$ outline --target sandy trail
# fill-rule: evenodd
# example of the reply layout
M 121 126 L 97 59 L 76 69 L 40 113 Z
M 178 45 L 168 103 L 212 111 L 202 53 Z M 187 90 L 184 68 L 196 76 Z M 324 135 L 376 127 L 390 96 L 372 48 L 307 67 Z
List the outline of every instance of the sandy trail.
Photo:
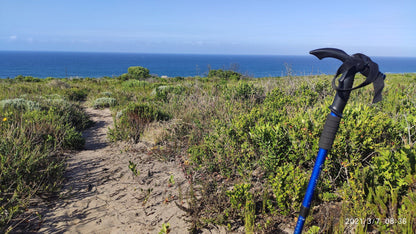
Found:
M 122 146 L 111 145 L 107 139 L 107 130 L 114 123 L 109 109 L 97 110 L 89 108 L 85 111 L 90 114 L 95 125 L 83 133 L 86 140 L 85 149 L 70 156 L 67 162 L 66 181 L 59 198 L 51 203 L 47 212 L 43 212 L 41 225 L 39 231 L 41 233 L 159 233 L 164 223 L 170 223 L 170 233 L 186 233 L 189 225 L 185 220 L 185 212 L 181 210 L 175 205 L 174 201 L 180 203 L 179 186 L 186 187 L 187 182 L 175 162 L 162 162 L 148 156 L 146 146 L 136 146 L 135 150 L 125 151 Z M 140 175 L 135 177 L 129 168 L 129 161 L 135 162 Z M 173 186 L 168 185 L 172 174 L 175 182 Z

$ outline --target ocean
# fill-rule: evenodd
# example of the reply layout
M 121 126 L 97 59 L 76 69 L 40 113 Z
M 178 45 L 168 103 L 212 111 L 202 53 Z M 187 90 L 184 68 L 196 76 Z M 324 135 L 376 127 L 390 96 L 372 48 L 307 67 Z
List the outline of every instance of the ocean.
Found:
M 19 75 L 42 78 L 51 77 L 61 78 L 78 77 L 115 77 L 127 72 L 129 66 L 140 66 L 148 68 L 151 74 L 171 77 L 206 76 L 210 69 L 232 69 L 251 77 L 269 77 L 284 76 L 289 73 L 293 75 L 303 75 L 334 74 L 342 62 L 335 59 L 327 58 L 322 61 L 311 55 L 299 56 L 259 55 L 207 55 L 185 54 L 151 54 L 129 53 L 103 53 L 81 52 L 34 52 L 12 51 L 0 51 L 0 78 L 13 78 Z M 416 73 L 416 58 L 400 57 L 372 57 L 372 60 L 378 63 L 381 71 L 387 73 Z

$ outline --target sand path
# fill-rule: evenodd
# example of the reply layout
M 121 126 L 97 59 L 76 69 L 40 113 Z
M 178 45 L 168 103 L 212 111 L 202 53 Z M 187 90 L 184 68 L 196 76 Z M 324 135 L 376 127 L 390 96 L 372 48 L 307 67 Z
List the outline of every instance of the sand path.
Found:
M 185 212 L 181 210 L 175 205 L 174 201 L 180 202 L 179 186 L 186 187 L 186 181 L 175 162 L 162 162 L 146 154 L 147 150 L 146 145 L 138 146 L 133 150 L 123 150 L 128 146 L 113 145 L 108 142 L 107 137 L 108 128 L 114 123 L 109 109 L 97 110 L 89 108 L 85 110 L 90 114 L 95 125 L 83 133 L 86 140 L 85 149 L 70 156 L 67 161 L 66 182 L 60 194 L 60 198 L 50 204 L 48 211 L 43 214 L 39 233 L 159 233 L 164 223 L 170 223 L 170 233 L 186 233 L 189 225 L 185 220 Z M 135 162 L 140 175 L 134 176 L 129 167 L 129 161 Z M 168 185 L 172 174 L 175 182 L 173 186 Z

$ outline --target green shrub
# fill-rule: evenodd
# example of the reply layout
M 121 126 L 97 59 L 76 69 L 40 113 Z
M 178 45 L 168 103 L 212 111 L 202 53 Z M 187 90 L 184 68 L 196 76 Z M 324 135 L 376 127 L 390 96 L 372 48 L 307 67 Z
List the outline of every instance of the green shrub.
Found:
M 128 68 L 128 73 L 125 73 L 118 77 L 118 79 L 124 81 L 132 79 L 137 80 L 143 80 L 151 77 L 150 72 L 149 74 L 149 69 L 139 66 L 133 66 Z
M 155 121 L 165 121 L 170 120 L 171 116 L 155 107 L 156 106 L 146 103 L 142 103 L 138 104 L 135 103 L 128 105 L 126 109 L 119 113 L 120 118 L 115 120 L 115 125 L 114 129 L 110 129 L 109 135 L 112 140 L 131 140 L 136 143 L 139 141 L 141 135 L 148 124 Z
M 125 73 L 116 78 L 123 81 L 126 81 L 132 79 L 131 75 L 127 73 Z
M 139 80 L 149 78 L 150 76 L 149 69 L 139 66 L 133 66 L 128 68 L 128 72 L 127 75 L 122 74 L 128 79 L 135 79 Z
M 67 100 L 74 101 L 84 101 L 88 95 L 89 91 L 88 89 L 84 88 L 70 88 L 65 90 L 64 95 L 69 99 Z
M 19 105 L 9 105 L 6 110 L 2 108 L 0 114 L 2 121 L 0 124 L 0 133 L 2 136 L 0 143 L 0 231 L 3 232 L 13 218 L 14 218 L 26 207 L 27 203 L 32 196 L 37 193 L 54 192 L 60 188 L 63 177 L 65 165 L 65 159 L 60 151 L 68 149 L 77 149 L 83 146 L 84 140 L 78 130 L 81 130 L 87 126 L 89 122 L 88 117 L 79 106 L 72 104 L 61 99 L 40 99 L 36 109 L 24 107 L 25 111 L 21 111 L 23 106 Z M 20 99 L 18 103 L 23 103 Z
M 67 89 L 71 88 L 71 85 L 66 82 L 65 82 L 60 79 L 56 79 L 50 78 L 52 79 L 47 79 L 45 80 L 50 80 L 50 82 L 48 84 L 54 88 Z
M 54 99 L 50 100 L 40 103 L 42 104 L 42 109 L 50 111 L 50 115 L 55 115 L 60 116 L 60 120 L 65 123 L 69 125 L 70 127 L 74 127 L 76 131 L 80 131 L 85 129 L 91 126 L 92 122 L 81 106 L 75 103 L 70 102 L 62 99 Z
M 246 205 L 246 200 L 250 199 L 251 195 L 252 196 L 250 192 L 251 184 L 247 184 L 243 183 L 245 184 L 235 184 L 233 189 L 229 191 L 226 192 L 227 195 L 230 199 L 231 207 L 237 210 L 239 210 L 244 207 L 245 203 Z
M 156 100 L 167 102 L 169 98 L 169 94 L 171 96 L 176 95 L 174 96 L 179 96 L 187 93 L 187 88 L 181 85 L 174 86 L 160 85 L 162 86 L 158 86 L 152 91 L 151 95 L 153 95 L 154 96 Z
M 19 75 L 14 78 L 16 81 L 20 81 L 20 82 L 24 81 L 25 82 L 39 82 L 43 81 L 39 78 L 35 78 L 31 76 L 25 76 Z
M 228 86 L 224 91 L 224 95 L 228 98 L 226 99 L 245 100 L 253 99 L 257 101 L 258 100 L 263 96 L 263 89 L 259 87 L 254 86 L 254 84 L 243 81 L 241 81 L 235 86 Z
M 253 233 L 254 229 L 255 217 L 256 219 L 255 212 L 255 206 L 253 194 L 250 192 L 251 184 L 242 184 L 235 184 L 233 190 L 225 192 L 230 199 L 231 207 L 235 212 L 237 216 L 241 216 L 242 220 L 244 223 L 246 233 Z
M 62 143 L 64 148 L 73 149 L 82 149 L 85 143 L 85 139 L 82 136 L 81 132 L 76 131 L 75 128 L 69 128 L 66 132 L 63 143 Z
M 177 76 L 172 79 L 176 82 L 178 82 L 182 81 L 186 78 L 180 76 Z
M 117 105 L 117 100 L 115 98 L 107 97 L 103 97 L 96 99 L 93 104 L 93 107 L 96 109 L 101 108 L 112 107 L 116 105 Z
M 208 74 L 208 78 L 219 78 L 225 80 L 239 80 L 243 77 L 242 76 L 240 73 L 230 70 L 225 70 L 220 69 L 216 70 L 210 70 Z
M 262 95 L 263 91 L 261 88 L 257 87 L 256 87 L 252 84 L 251 84 L 244 82 L 239 82 L 238 86 L 235 89 L 235 91 L 234 98 L 241 99 L 249 99 L 249 98 L 258 96 Z
M 106 97 L 110 97 L 114 94 L 111 92 L 105 91 L 107 92 L 102 92 L 101 91 L 100 96 Z
M 173 87 L 169 86 L 162 85 L 157 87 L 152 91 L 151 95 L 155 96 L 156 99 L 161 101 L 165 101 L 165 103 L 168 99 L 168 95 L 169 93 L 172 88 Z
M 277 207 L 271 206 L 269 205 L 268 209 L 272 211 L 276 210 L 279 214 L 288 215 L 299 210 L 302 199 L 305 192 L 309 177 L 307 175 L 303 170 L 292 163 L 288 163 L 288 164 L 277 167 L 275 171 L 275 176 L 269 178 L 270 188 L 272 189 L 274 196 L 276 200 Z
M 127 80 L 122 83 L 122 87 L 127 88 L 147 88 L 151 86 L 151 83 L 147 82 L 149 81 L 135 80 Z
M 253 146 L 257 149 L 260 155 L 260 162 L 264 169 L 268 173 L 274 173 L 279 166 L 286 163 L 290 162 L 290 157 L 288 157 L 291 149 L 291 143 L 288 132 L 279 124 L 272 126 L 268 123 L 259 122 L 261 123 L 255 125 L 250 132 L 250 138 L 253 142 Z

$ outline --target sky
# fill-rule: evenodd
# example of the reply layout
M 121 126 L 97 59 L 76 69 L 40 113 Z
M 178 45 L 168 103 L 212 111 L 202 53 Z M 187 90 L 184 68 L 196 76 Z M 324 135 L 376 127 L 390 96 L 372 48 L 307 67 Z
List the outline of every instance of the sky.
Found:
M 150 0 L 144 1 L 120 0 L 0 0 L 0 50 L 39 51 L 129 52 L 134 53 L 166 53 L 213 54 L 306 55 L 311 50 L 324 47 L 340 48 L 350 54 L 360 52 L 372 56 L 397 56 L 416 57 L 416 0 L 382 0 L 374 1 L 370 0 L 328 1 L 312 0 L 298 1 L 258 0 L 254 1 L 236 0 L 211 0 L 207 1 L 189 0 Z

